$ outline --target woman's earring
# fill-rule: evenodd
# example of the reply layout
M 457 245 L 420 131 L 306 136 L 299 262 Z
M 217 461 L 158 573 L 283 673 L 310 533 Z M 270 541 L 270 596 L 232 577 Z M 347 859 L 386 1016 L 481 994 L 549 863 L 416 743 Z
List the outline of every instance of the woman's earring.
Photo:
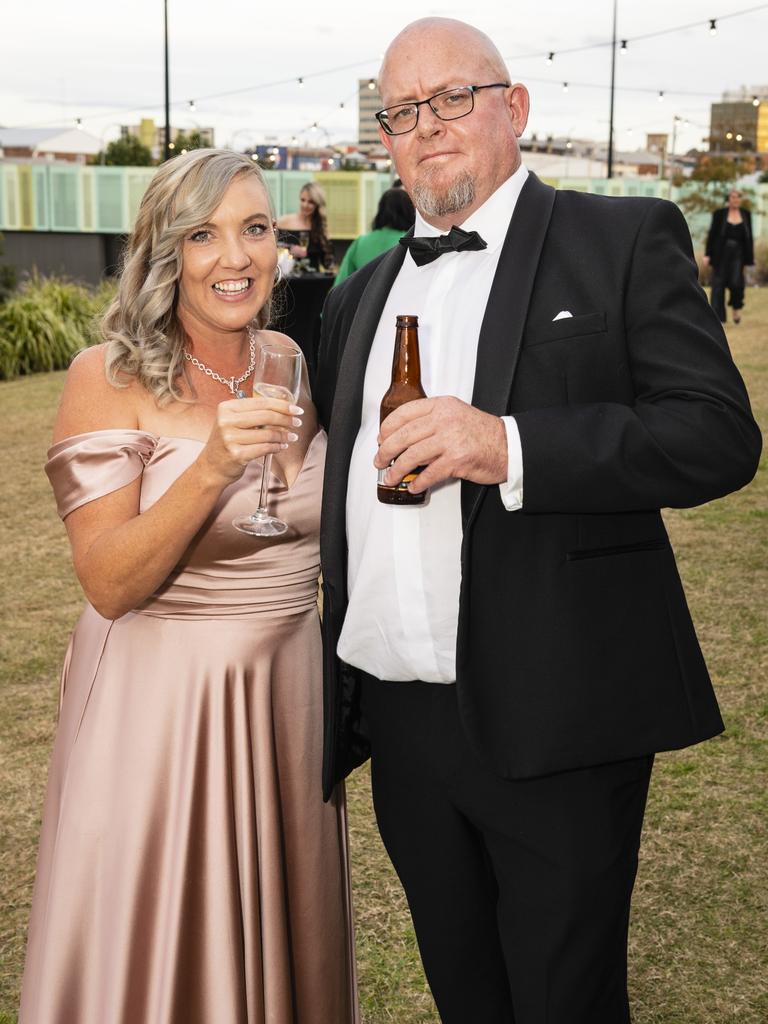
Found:
M 276 287 L 283 279 L 283 272 L 281 267 L 279 263 L 277 263 L 275 271 L 275 279 L 273 287 Z

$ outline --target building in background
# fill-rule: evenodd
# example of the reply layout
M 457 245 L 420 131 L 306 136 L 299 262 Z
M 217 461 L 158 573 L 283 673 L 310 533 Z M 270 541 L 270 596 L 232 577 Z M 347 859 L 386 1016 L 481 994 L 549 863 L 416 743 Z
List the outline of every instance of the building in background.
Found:
M 96 155 L 102 148 L 102 140 L 78 128 L 65 129 L 57 128 L 19 129 L 0 127 L 0 159 L 43 159 L 85 164 L 88 158 Z
M 739 90 L 724 93 L 721 101 L 711 104 L 709 143 L 710 152 L 728 154 L 750 153 L 768 155 L 768 86 L 743 87 Z
M 383 102 L 374 78 L 358 79 L 358 148 L 363 154 L 373 148 L 381 146 L 375 113 L 383 107 Z
M 161 159 L 164 153 L 165 139 L 165 125 L 159 125 L 151 118 L 143 118 L 138 125 L 124 125 L 120 127 L 120 135 L 124 138 L 130 135 L 137 137 L 142 144 L 149 148 L 155 160 Z M 187 128 L 171 127 L 171 141 L 174 147 L 179 136 L 182 135 L 188 138 L 192 135 L 199 135 L 202 144 L 207 147 L 215 147 L 214 128 L 195 125 Z

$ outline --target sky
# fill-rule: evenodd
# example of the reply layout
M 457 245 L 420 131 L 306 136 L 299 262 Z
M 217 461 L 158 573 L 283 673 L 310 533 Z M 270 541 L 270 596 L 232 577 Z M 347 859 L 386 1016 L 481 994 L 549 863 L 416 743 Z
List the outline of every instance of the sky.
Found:
M 466 19 L 491 36 L 508 63 L 513 81 L 522 81 L 532 92 L 532 108 L 527 133 L 605 140 L 608 136 L 610 55 L 611 37 L 614 0 L 476 0 L 470 5 L 388 0 L 375 4 L 337 0 L 256 3 L 243 0 L 169 0 L 171 123 L 186 130 L 213 125 L 217 144 L 241 149 L 256 143 L 288 143 L 293 135 L 305 142 L 349 142 L 357 135 L 357 79 L 375 77 L 384 48 L 400 29 L 416 17 L 435 15 Z M 106 142 L 117 135 L 121 124 L 136 124 L 142 116 L 163 120 L 163 0 L 137 0 L 119 5 L 98 0 L 34 0 L 9 4 L 2 15 L 3 35 L 0 64 L 0 125 L 10 127 L 72 127 L 79 117 L 85 130 Z M 616 57 L 615 144 L 621 151 L 643 147 L 646 132 L 671 132 L 675 115 L 689 123 L 677 130 L 677 153 L 699 146 L 708 133 L 710 104 L 728 90 L 768 84 L 765 43 L 768 38 L 768 5 L 742 0 L 618 0 L 617 37 L 629 39 L 627 53 Z M 636 38 L 691 23 L 696 27 L 645 39 Z M 717 18 L 717 35 L 709 35 L 709 19 Z M 567 55 L 566 48 L 594 47 Z M 727 17 L 750 8 L 753 13 Z

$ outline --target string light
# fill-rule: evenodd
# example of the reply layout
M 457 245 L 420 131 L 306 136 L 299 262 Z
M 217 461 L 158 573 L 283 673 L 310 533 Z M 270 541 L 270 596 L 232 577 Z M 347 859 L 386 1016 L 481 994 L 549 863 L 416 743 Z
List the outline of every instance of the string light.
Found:
M 359 68 L 370 61 L 360 61 L 341 67 L 331 68 L 294 78 L 288 78 L 280 81 L 264 82 L 233 90 L 229 90 L 203 97 L 205 100 L 221 98 L 286 84 L 295 81 L 299 88 L 304 88 L 306 77 L 318 77 L 353 68 Z M 700 26 L 701 21 L 658 30 L 620 41 L 620 52 L 625 55 L 628 51 L 628 43 L 668 35 Z M 710 35 L 716 35 L 718 30 L 718 21 L 724 18 L 740 17 L 765 8 L 768 4 L 760 4 L 759 6 L 732 12 L 718 18 L 708 18 Z M 560 54 L 578 52 L 616 44 L 610 40 L 594 43 L 559 51 Z M 649 92 L 656 91 L 660 103 L 665 97 L 665 92 L 661 90 L 619 87 L 621 91 Z M 544 54 L 547 66 L 551 66 L 556 55 L 556 51 L 549 51 Z M 569 84 L 574 84 L 578 87 L 593 87 L 590 83 L 563 83 L 563 92 L 568 91 Z M 138 109 L 134 107 L 123 107 L 107 113 L 121 114 Z M 196 109 L 196 100 L 183 101 L 191 113 Z M 538 56 L 535 54 L 527 53 L 518 55 L 513 59 L 518 60 Z M 370 78 L 367 83 L 367 88 L 373 91 L 376 87 L 375 78 Z M 753 96 L 751 101 L 754 107 L 760 106 L 761 101 L 757 96 Z M 75 122 L 77 128 L 82 128 L 82 118 L 77 118 Z M 680 95 L 705 95 L 709 97 L 710 93 L 697 94 L 681 92 Z M 341 101 L 336 109 L 345 109 L 345 103 Z M 105 112 L 98 117 L 108 116 Z
M 75 118 L 75 128 L 78 130 L 83 130 L 82 127 L 82 120 L 80 117 L 76 117 L 78 118 Z

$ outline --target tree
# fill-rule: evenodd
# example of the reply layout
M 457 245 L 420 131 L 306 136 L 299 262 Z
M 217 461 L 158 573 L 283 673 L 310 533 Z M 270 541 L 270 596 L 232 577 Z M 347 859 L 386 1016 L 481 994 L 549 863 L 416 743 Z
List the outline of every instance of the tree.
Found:
M 95 162 L 106 166 L 152 166 L 154 162 L 150 149 L 146 146 L 134 135 L 129 134 L 109 143 L 104 150 L 96 156 Z
M 188 133 L 180 131 L 174 140 L 174 148 L 172 152 L 172 156 L 179 155 L 184 151 L 188 151 L 207 147 L 208 143 L 202 138 L 201 134 L 198 130 L 194 130 Z
M 727 157 L 702 154 L 687 183 L 681 184 L 682 193 L 677 201 L 685 215 L 694 215 L 700 213 L 710 213 L 725 205 L 729 193 L 745 170 L 738 162 Z M 749 209 L 753 205 L 751 192 L 743 190 L 743 205 Z

